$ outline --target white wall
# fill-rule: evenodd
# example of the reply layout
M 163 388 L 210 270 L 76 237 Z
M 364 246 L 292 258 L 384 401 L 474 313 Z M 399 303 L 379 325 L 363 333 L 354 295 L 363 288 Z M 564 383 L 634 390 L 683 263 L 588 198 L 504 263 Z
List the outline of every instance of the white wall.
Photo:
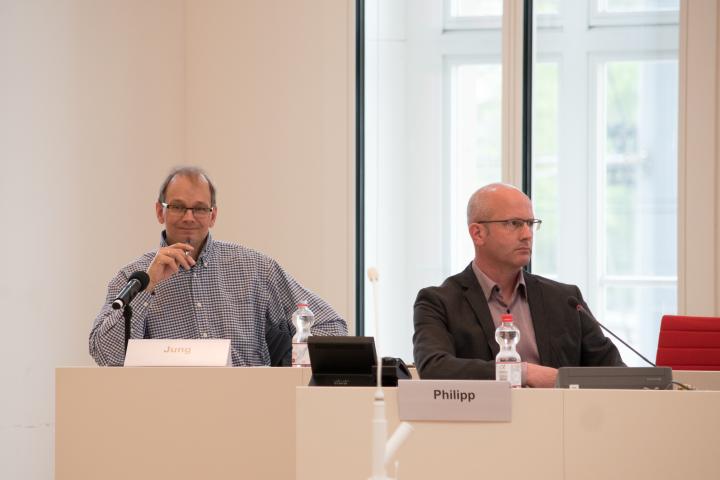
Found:
M 185 143 L 188 162 L 206 165 L 218 185 L 219 218 L 214 233 L 219 238 L 235 240 L 272 255 L 305 286 L 319 293 L 350 321 L 349 330 L 354 333 L 354 143 L 354 9 L 352 1 L 324 0 L 212 0 L 191 0 L 187 2 Z
M 716 0 L 687 0 L 681 3 L 679 134 L 678 154 L 679 158 L 679 246 L 678 251 L 679 307 L 680 313 L 692 315 L 720 315 L 720 214 L 720 149 L 717 142 L 720 137 L 720 98 L 718 90 L 720 83 L 720 12 Z
M 0 397 L 0 479 L 52 479 L 54 368 L 59 365 L 90 365 L 87 349 L 88 328 L 104 297 L 105 283 L 121 264 L 152 245 L 157 236 L 152 216 L 152 198 L 158 179 L 169 166 L 182 158 L 182 113 L 183 95 L 182 8 L 174 2 L 49 2 L 0 2 L 0 160 L 2 167 L 0 194 L 3 216 L 3 232 L 0 237 L 3 269 L 0 291 L 3 331 L 0 365 L 3 393 Z
M 50 480 L 53 466 L 54 367 L 93 364 L 87 353 L 87 336 L 92 320 L 104 299 L 106 284 L 119 267 L 157 245 L 160 229 L 154 218 L 155 191 L 167 171 L 176 164 L 195 163 L 208 168 L 219 188 L 220 215 L 215 236 L 253 246 L 277 258 L 296 278 L 328 300 L 352 322 L 354 287 L 353 279 L 354 203 L 353 87 L 354 15 L 351 1 L 311 0 L 200 2 L 173 0 L 0 0 L 0 194 L 4 223 L 0 241 L 4 271 L 0 291 L 4 344 L 0 350 L 0 479 Z M 296 191 L 294 182 L 303 177 L 309 181 L 308 193 Z M 304 216 L 312 231 L 295 236 Z

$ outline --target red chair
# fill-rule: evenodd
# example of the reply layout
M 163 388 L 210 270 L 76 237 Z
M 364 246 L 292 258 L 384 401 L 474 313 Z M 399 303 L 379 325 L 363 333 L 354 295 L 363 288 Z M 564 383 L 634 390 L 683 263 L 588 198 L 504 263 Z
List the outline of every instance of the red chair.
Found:
M 659 337 L 656 364 L 660 366 L 668 366 L 676 370 L 720 370 L 720 317 L 700 317 L 665 315 L 662 319 Z

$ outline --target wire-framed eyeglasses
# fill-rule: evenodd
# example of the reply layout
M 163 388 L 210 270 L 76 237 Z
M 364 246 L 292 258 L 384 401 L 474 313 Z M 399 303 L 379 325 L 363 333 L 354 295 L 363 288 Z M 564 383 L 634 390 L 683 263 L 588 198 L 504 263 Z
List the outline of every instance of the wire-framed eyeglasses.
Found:
M 168 214 L 177 217 L 183 217 L 188 210 L 192 212 L 193 216 L 198 219 L 203 219 L 208 217 L 213 211 L 213 207 L 186 207 L 182 205 L 170 204 L 162 202 L 161 205 L 167 210 Z
M 526 225 L 530 230 L 535 231 L 539 230 L 543 220 L 533 218 L 529 219 L 512 218 L 514 219 L 492 220 L 480 220 L 473 223 L 486 224 L 494 223 L 501 224 L 505 228 L 510 231 L 517 231 L 521 229 Z

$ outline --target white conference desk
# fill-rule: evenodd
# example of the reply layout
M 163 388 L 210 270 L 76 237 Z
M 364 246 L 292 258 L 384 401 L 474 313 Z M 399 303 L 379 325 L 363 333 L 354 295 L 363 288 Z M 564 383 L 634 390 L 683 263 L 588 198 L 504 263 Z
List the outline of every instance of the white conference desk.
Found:
M 308 385 L 310 369 L 266 368 L 57 368 L 56 377 L 55 479 L 60 480 L 241 479 L 295 479 L 295 390 L 298 385 Z
M 412 422 L 416 429 L 399 451 L 399 478 L 413 480 L 491 478 L 546 480 L 642 479 L 675 480 L 683 478 L 720 479 L 720 391 L 660 391 L 523 389 L 512 391 L 512 421 L 507 423 Z M 373 388 L 347 388 L 343 389 L 302 387 L 297 389 L 297 445 L 314 445 L 297 456 L 297 479 L 368 479 L 370 472 L 370 449 Z M 396 389 L 385 389 L 390 433 L 397 425 Z
M 308 369 L 232 368 L 58 368 L 56 372 L 56 480 L 197 479 L 367 479 L 370 471 L 370 423 L 373 388 L 306 388 L 310 375 Z M 511 467 L 505 479 L 637 479 L 720 478 L 720 391 L 667 391 L 538 390 L 524 389 L 513 391 L 513 421 L 508 423 L 454 423 L 432 422 L 416 424 L 416 430 L 399 452 L 400 479 L 448 478 L 490 478 Z M 720 385 L 720 372 L 688 372 L 697 385 Z M 397 426 L 396 389 L 386 388 L 390 428 Z M 676 371 L 676 377 L 694 383 Z
M 691 385 L 698 390 L 720 391 L 720 371 L 673 371 L 673 379 L 682 383 Z

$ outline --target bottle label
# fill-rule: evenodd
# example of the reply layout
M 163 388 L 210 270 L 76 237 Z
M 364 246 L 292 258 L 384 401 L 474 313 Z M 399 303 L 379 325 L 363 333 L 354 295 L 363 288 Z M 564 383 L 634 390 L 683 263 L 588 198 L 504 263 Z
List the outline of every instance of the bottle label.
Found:
M 309 354 L 308 347 L 307 343 L 292 343 L 292 366 L 297 367 L 309 367 L 311 366 Z
M 510 362 L 506 363 L 502 362 L 496 362 L 496 380 L 501 381 L 509 381 L 512 387 L 521 387 L 522 367 L 520 362 Z

